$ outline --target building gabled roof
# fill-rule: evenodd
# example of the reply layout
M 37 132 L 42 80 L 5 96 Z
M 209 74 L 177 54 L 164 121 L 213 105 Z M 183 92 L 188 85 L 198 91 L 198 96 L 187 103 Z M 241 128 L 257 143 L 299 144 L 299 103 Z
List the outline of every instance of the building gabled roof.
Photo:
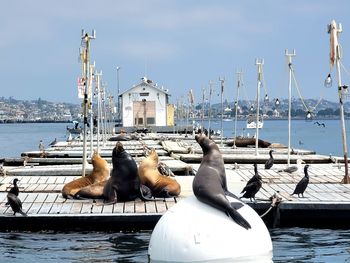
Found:
M 133 86 L 125 91 L 120 93 L 118 96 L 121 97 L 123 94 L 128 92 L 138 86 L 147 86 L 155 89 L 169 96 L 170 96 L 170 92 L 169 94 L 168 89 L 159 88 L 152 80 L 148 79 L 145 77 L 141 78 L 142 81 L 138 84 Z

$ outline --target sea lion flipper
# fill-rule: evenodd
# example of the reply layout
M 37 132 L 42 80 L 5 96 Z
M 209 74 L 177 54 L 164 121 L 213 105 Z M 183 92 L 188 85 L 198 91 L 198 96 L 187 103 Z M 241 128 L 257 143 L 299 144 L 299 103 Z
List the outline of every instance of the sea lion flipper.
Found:
M 234 209 L 230 209 L 227 211 L 231 218 L 239 225 L 248 230 L 249 228 L 250 230 L 251 226 L 248 221 L 245 220 L 243 216 L 241 216 L 239 212 L 238 212 Z
M 238 200 L 240 199 L 234 194 L 229 191 L 225 191 L 225 195 L 228 196 L 229 196 Z
M 237 210 L 243 207 L 244 205 L 240 202 L 230 202 L 231 207 L 235 209 L 236 210 Z

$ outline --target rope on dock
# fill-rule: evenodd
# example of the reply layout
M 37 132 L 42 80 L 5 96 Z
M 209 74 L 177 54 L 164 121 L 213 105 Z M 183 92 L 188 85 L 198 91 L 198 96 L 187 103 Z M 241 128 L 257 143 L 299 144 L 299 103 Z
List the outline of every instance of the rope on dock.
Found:
M 268 214 L 272 209 L 273 208 L 277 206 L 278 206 L 282 199 L 282 198 L 278 196 L 276 195 L 278 194 L 274 193 L 275 194 L 270 197 L 271 204 L 267 211 L 261 215 L 259 216 L 262 218 Z

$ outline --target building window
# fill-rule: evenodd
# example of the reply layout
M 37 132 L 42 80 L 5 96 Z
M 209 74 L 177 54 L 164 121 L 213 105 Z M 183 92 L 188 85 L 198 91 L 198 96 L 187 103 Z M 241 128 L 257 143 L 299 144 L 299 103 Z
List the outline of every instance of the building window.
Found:
M 143 118 L 135 118 L 134 122 L 136 126 L 137 125 L 143 125 Z
M 145 93 L 140 93 L 140 96 L 149 96 L 149 92 L 143 92 Z
M 155 118 L 153 117 L 148 117 L 147 120 L 147 124 L 150 125 L 154 125 L 155 123 Z

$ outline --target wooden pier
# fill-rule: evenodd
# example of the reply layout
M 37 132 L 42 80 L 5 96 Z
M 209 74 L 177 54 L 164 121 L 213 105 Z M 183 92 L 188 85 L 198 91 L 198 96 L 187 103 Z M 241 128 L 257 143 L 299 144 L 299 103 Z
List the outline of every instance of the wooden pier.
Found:
M 161 200 L 147 201 L 138 200 L 107 205 L 100 200 L 76 200 L 64 199 L 60 193 L 63 185 L 81 176 L 81 141 L 61 142 L 45 150 L 44 154 L 40 152 L 31 152 L 23 153 L 22 157 L 13 159 L 3 159 L 2 175 L 0 179 L 0 230 L 109 230 L 129 230 L 152 229 L 161 216 L 173 205 L 192 194 L 192 181 L 201 161 L 201 150 L 192 136 L 186 137 L 166 135 L 155 136 L 151 134 L 138 141 L 128 141 L 122 142 L 127 151 L 131 152 L 138 164 L 144 157 L 145 150 L 154 148 L 161 153 L 160 160 L 166 164 L 176 175 L 176 180 L 180 183 L 182 191 L 180 197 Z M 258 163 L 258 170 L 263 179 L 263 186 L 256 196 L 256 203 L 243 199 L 261 215 L 268 210 L 271 204 L 271 197 L 275 194 L 282 199 L 263 219 L 268 226 L 303 226 L 348 227 L 350 223 L 350 185 L 345 185 L 340 183 L 344 175 L 344 166 L 339 158 L 319 155 L 307 150 L 294 150 L 291 159 L 292 164 L 299 158 L 310 164 L 309 172 L 310 182 L 305 194 L 305 199 L 290 195 L 303 175 L 302 171 L 293 175 L 278 171 L 286 167 L 287 157 L 287 148 L 276 148 L 274 156 L 277 163 L 269 170 L 265 170 L 263 164 L 268 158 L 268 149 L 259 149 L 259 155 L 255 156 L 253 148 L 241 148 L 233 149 L 224 145 L 220 146 L 224 159 L 229 190 L 238 196 L 248 180 L 253 176 L 253 163 Z M 14 216 L 10 207 L 4 204 L 8 201 L 6 196 L 14 177 L 19 179 L 20 193 L 19 197 L 23 203 L 23 210 L 28 214 L 27 218 L 20 215 Z M 116 142 L 108 142 L 101 148 L 106 160 L 110 163 L 112 149 Z M 92 165 L 87 165 L 87 172 L 91 171 Z

